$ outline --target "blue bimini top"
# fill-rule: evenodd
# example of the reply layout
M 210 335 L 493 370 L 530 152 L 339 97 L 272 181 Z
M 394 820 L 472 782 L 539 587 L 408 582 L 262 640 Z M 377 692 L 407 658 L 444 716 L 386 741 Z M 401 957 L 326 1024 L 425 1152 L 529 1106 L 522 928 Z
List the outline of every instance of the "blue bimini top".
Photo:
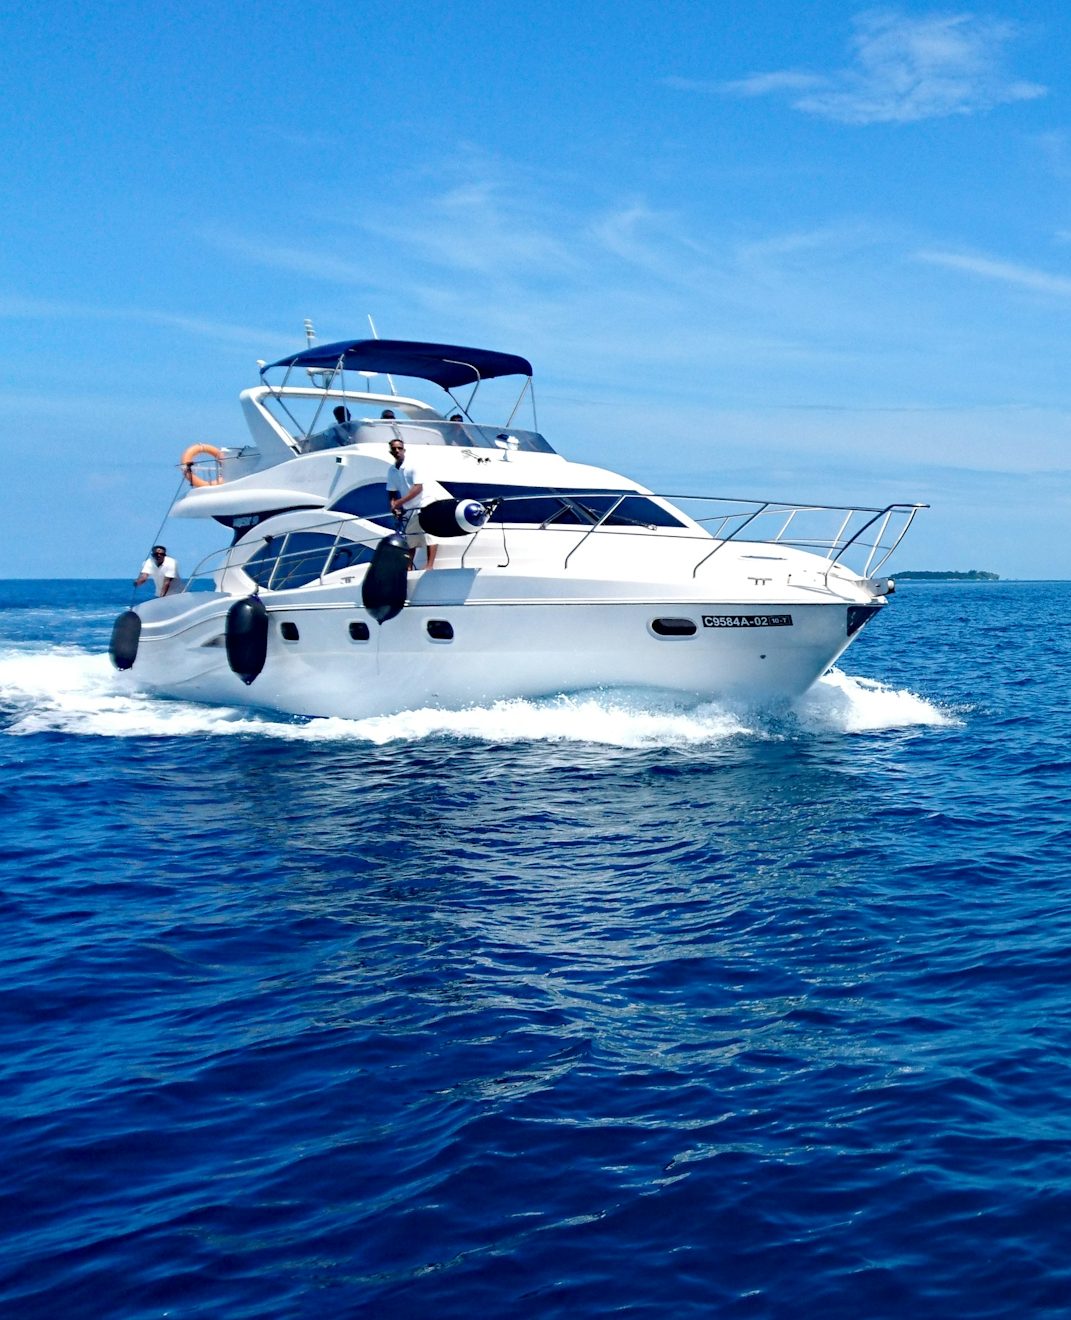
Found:
M 531 364 L 520 356 L 467 347 L 408 341 L 376 339 L 338 342 L 311 346 L 261 369 L 261 375 L 274 368 L 300 366 L 323 370 L 350 370 L 400 375 L 431 381 L 446 390 L 492 378 L 511 375 L 533 376 Z

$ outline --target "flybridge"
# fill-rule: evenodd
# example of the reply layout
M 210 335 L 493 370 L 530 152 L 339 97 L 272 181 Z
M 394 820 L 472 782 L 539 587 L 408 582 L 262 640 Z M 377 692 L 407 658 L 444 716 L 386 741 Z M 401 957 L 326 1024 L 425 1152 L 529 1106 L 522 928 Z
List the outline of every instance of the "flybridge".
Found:
M 525 379 L 515 403 L 495 431 L 510 428 L 527 394 L 530 399 L 533 433 L 538 432 L 530 361 L 517 355 L 457 345 L 375 338 L 312 345 L 259 369 L 264 386 L 289 414 L 291 401 L 298 396 L 314 397 L 323 403 L 340 401 L 344 404 L 348 399 L 401 405 L 401 414 L 425 421 L 443 417 L 425 404 L 401 395 L 394 383 L 395 376 L 430 382 L 442 389 L 451 401 L 451 420 L 471 424 L 474 399 L 481 383 L 495 378 L 520 376 Z M 480 443 L 479 438 L 457 434 L 443 438 L 430 437 L 428 443 Z M 385 376 L 390 392 L 369 392 L 370 378 L 377 375 Z M 548 448 L 544 442 L 530 445 L 521 441 L 521 447 Z M 468 397 L 461 401 L 453 391 L 468 390 Z M 335 443 L 348 443 L 353 439 L 340 437 Z M 364 379 L 347 381 L 347 373 Z M 283 371 L 282 380 L 268 374 Z

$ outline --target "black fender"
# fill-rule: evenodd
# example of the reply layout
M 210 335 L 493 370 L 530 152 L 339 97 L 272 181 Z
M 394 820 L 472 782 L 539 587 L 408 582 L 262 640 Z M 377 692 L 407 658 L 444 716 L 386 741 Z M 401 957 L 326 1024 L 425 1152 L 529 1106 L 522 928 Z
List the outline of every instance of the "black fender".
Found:
M 266 658 L 268 634 L 268 613 L 263 603 L 256 595 L 234 602 L 228 611 L 225 630 L 225 645 L 229 668 L 249 686 L 263 669 Z
M 127 610 L 117 618 L 113 626 L 109 649 L 111 662 L 118 671 L 126 671 L 133 667 L 138 651 L 142 622 L 140 617 L 134 610 Z
M 362 584 L 362 602 L 366 610 L 381 624 L 396 616 L 404 606 L 407 594 L 407 573 L 409 565 L 408 545 L 404 537 L 396 533 L 382 538 L 376 547 Z
M 474 499 L 445 499 L 432 502 L 420 509 L 417 514 L 420 527 L 425 533 L 441 538 L 470 535 L 479 530 L 487 521 L 489 511 L 485 505 Z

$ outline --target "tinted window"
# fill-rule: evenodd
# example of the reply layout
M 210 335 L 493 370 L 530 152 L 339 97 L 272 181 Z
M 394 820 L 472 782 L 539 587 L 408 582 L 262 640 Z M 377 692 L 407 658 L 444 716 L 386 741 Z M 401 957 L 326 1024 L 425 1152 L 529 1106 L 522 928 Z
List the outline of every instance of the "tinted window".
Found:
M 371 551 L 368 547 L 348 542 L 337 543 L 333 536 L 318 533 L 296 532 L 272 538 L 245 563 L 245 570 L 259 585 L 277 590 L 303 586 L 329 572 L 333 572 L 371 559 Z
M 481 483 L 443 482 L 443 486 L 454 498 L 469 498 L 484 502 L 495 498 L 502 501 L 491 514 L 491 522 L 533 525 L 573 525 L 590 526 L 604 519 L 603 526 L 632 526 L 683 527 L 682 521 L 647 497 L 637 494 L 592 490 L 525 487 L 504 487 Z
M 352 489 L 344 494 L 330 506 L 332 510 L 346 513 L 381 523 L 385 525 L 392 523 L 385 481 L 367 484 Z

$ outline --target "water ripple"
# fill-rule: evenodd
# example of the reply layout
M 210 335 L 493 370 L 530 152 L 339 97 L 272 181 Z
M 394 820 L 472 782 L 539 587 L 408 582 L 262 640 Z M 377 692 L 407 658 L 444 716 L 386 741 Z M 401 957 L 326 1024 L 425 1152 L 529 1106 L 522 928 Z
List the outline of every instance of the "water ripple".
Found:
M 1071 593 L 1064 584 L 999 584 L 989 588 L 908 588 L 849 654 L 854 672 L 833 671 L 795 710 L 761 713 L 668 701 L 663 694 L 584 694 L 388 721 L 294 721 L 123 696 L 100 655 L 114 608 L 88 590 L 65 617 L 63 648 L 48 640 L 57 608 L 10 608 L 0 634 L 0 797 L 5 813 L 0 980 L 3 1303 L 12 1314 L 426 1315 L 879 1317 L 1062 1317 L 1071 1288 L 1063 1227 L 1071 1210 L 1071 1058 L 1065 970 L 1070 946 L 1067 647 L 1031 663 Z

